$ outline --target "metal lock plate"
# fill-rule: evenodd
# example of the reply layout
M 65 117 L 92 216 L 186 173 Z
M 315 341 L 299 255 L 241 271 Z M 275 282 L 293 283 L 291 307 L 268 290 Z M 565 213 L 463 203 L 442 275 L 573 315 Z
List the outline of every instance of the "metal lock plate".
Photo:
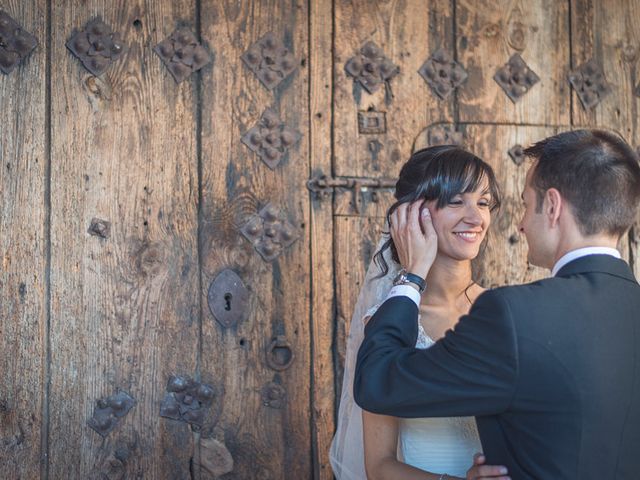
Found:
M 208 304 L 211 312 L 218 323 L 224 327 L 229 328 L 245 320 L 248 316 L 249 292 L 242 280 L 235 272 L 229 269 L 225 269 L 217 275 L 213 282 L 211 282 L 208 292 Z
M 127 46 L 122 42 L 118 33 L 114 33 L 108 25 L 98 18 L 88 21 L 83 30 L 76 32 L 70 37 L 66 44 L 67 48 L 80 60 L 88 71 L 97 76 L 105 72 L 108 67 L 125 53 Z
M 420 74 L 432 89 L 441 99 L 445 99 L 459 86 L 467 79 L 468 75 L 465 69 L 448 54 L 445 50 L 441 48 L 436 51 L 419 69 Z
M 18 64 L 22 61 L 34 50 L 38 43 L 36 37 L 26 31 L 10 16 L 4 11 L 0 9 L 0 69 L 4 74 L 8 74 L 15 69 Z
M 371 94 L 375 93 L 379 89 L 381 85 L 395 77 L 400 72 L 399 67 L 392 62 L 374 42 L 369 41 L 362 46 L 359 53 L 347 61 L 344 68 L 347 74 L 352 77 L 358 82 Z
M 187 78 L 193 73 L 199 70 L 211 62 L 211 57 L 209 53 L 198 41 L 194 34 L 188 28 L 181 28 L 175 30 L 171 35 L 154 47 L 154 49 L 178 84 Z
M 297 143 L 301 137 L 300 133 L 292 128 L 285 125 L 280 119 L 277 113 L 272 109 L 268 108 L 263 113 L 259 122 L 252 128 L 242 136 L 241 141 L 261 158 L 270 169 L 275 169 L 287 152 L 288 148 Z
M 200 426 L 204 423 L 206 412 L 211 406 L 215 395 L 215 391 L 213 387 L 209 385 L 195 381 L 189 375 L 176 375 L 170 377 L 167 386 L 167 391 L 160 408 L 160 415 L 164 417 L 173 419 Z
M 518 144 L 516 144 L 507 151 L 509 155 L 513 161 L 517 166 L 521 165 L 524 161 L 525 160 L 524 151 L 522 146 Z
M 121 418 L 125 416 L 135 404 L 135 400 L 131 396 L 124 392 L 120 392 L 116 394 L 98 400 L 92 417 L 87 422 L 88 426 L 105 438 L 116 426 Z
M 285 249 L 291 245 L 298 239 L 299 235 L 292 224 L 287 221 L 281 211 L 269 203 L 257 214 L 253 215 L 249 218 L 241 229 L 241 233 L 253 244 L 255 248 L 265 261 L 271 261 L 277 258 Z
M 540 79 L 536 73 L 528 67 L 520 55 L 516 53 L 512 55 L 507 64 L 497 70 L 493 78 L 504 91 L 511 100 L 515 103 L 535 85 Z
M 601 67 L 592 59 L 577 68 L 569 73 L 568 80 L 576 92 L 585 110 L 594 108 L 603 98 L 611 92 L 611 88 L 605 77 L 604 73 Z
M 277 336 L 271 343 L 267 349 L 266 356 L 268 366 L 274 370 L 279 371 L 283 371 L 290 367 L 294 360 L 294 354 L 289 343 L 284 336 Z
M 273 32 L 269 32 L 249 47 L 250 48 L 240 57 L 250 70 L 251 69 L 261 82 L 267 89 L 272 90 L 278 85 L 296 69 L 297 63 L 295 58 Z

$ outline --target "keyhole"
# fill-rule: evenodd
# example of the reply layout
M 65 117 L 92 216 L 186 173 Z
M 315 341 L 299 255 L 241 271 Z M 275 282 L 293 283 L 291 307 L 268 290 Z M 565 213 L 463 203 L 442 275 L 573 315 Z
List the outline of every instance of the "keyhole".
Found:
M 225 310 L 230 311 L 231 309 L 231 301 L 232 297 L 231 293 L 227 293 L 224 295 L 225 305 Z

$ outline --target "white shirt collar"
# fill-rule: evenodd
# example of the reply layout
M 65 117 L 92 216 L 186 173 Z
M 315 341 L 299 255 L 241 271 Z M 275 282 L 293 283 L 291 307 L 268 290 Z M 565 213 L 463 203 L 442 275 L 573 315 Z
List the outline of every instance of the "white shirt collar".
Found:
M 561 268 L 570 262 L 581 257 L 589 255 L 598 254 L 610 255 L 621 259 L 621 255 L 618 250 L 608 247 L 584 247 L 569 252 L 562 256 L 555 264 L 552 270 L 552 276 L 555 276 Z

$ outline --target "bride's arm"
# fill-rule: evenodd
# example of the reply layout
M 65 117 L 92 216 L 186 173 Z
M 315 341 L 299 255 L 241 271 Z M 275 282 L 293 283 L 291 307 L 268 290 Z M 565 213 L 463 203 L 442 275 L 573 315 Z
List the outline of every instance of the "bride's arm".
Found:
M 365 466 L 368 480 L 437 480 L 441 479 L 442 475 L 426 472 L 401 462 L 397 460 L 398 426 L 398 418 L 371 413 L 363 410 L 363 425 L 364 447 Z M 457 477 L 445 476 L 446 480 L 453 480 Z

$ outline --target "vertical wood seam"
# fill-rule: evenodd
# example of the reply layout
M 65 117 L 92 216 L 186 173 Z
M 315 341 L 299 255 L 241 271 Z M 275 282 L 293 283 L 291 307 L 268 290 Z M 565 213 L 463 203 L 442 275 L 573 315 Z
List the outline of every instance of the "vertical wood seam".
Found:
M 44 377 L 41 402 L 42 419 L 40 449 L 40 476 L 42 480 L 47 480 L 49 476 L 49 438 L 50 416 L 49 408 L 51 377 L 51 352 L 50 343 L 51 321 L 51 221 L 52 214 L 51 187 L 52 157 L 52 100 L 51 96 L 52 76 L 51 66 L 52 62 L 52 8 L 51 1 L 47 1 L 45 17 L 45 35 L 46 39 L 45 52 L 45 148 L 44 203 L 45 216 L 44 223 L 45 251 L 44 294 L 45 298 L 44 307 L 45 324 L 44 328 L 42 373 Z
M 458 62 L 457 35 L 457 18 L 456 16 L 457 0 L 451 0 L 452 20 L 452 35 L 453 57 L 456 62 Z M 457 87 L 453 92 L 452 101 L 453 99 L 453 117 L 454 127 L 458 126 L 460 120 L 459 111 L 459 90 Z
M 197 70 L 195 78 L 195 130 L 197 173 L 197 184 L 198 192 L 197 196 L 196 217 L 197 224 L 196 231 L 198 274 L 198 295 L 198 326 L 197 347 L 195 371 L 195 378 L 201 382 L 201 373 L 203 350 L 203 332 L 204 314 L 202 297 L 203 293 L 203 287 L 202 250 L 203 246 L 202 237 L 203 209 L 203 188 L 202 133 L 202 103 L 203 91 L 202 70 Z M 190 473 L 192 480 L 201 479 L 200 468 L 201 463 L 200 432 L 194 432 L 193 446 L 194 450 L 190 461 Z M 201 0 L 195 0 L 195 29 L 198 40 L 202 45 Z
M 572 13 L 572 0 L 567 0 L 568 6 L 568 26 L 569 56 L 569 71 L 573 70 L 574 67 L 573 56 Z M 569 101 L 569 123 L 572 127 L 574 124 L 574 97 L 571 85 L 568 87 Z

